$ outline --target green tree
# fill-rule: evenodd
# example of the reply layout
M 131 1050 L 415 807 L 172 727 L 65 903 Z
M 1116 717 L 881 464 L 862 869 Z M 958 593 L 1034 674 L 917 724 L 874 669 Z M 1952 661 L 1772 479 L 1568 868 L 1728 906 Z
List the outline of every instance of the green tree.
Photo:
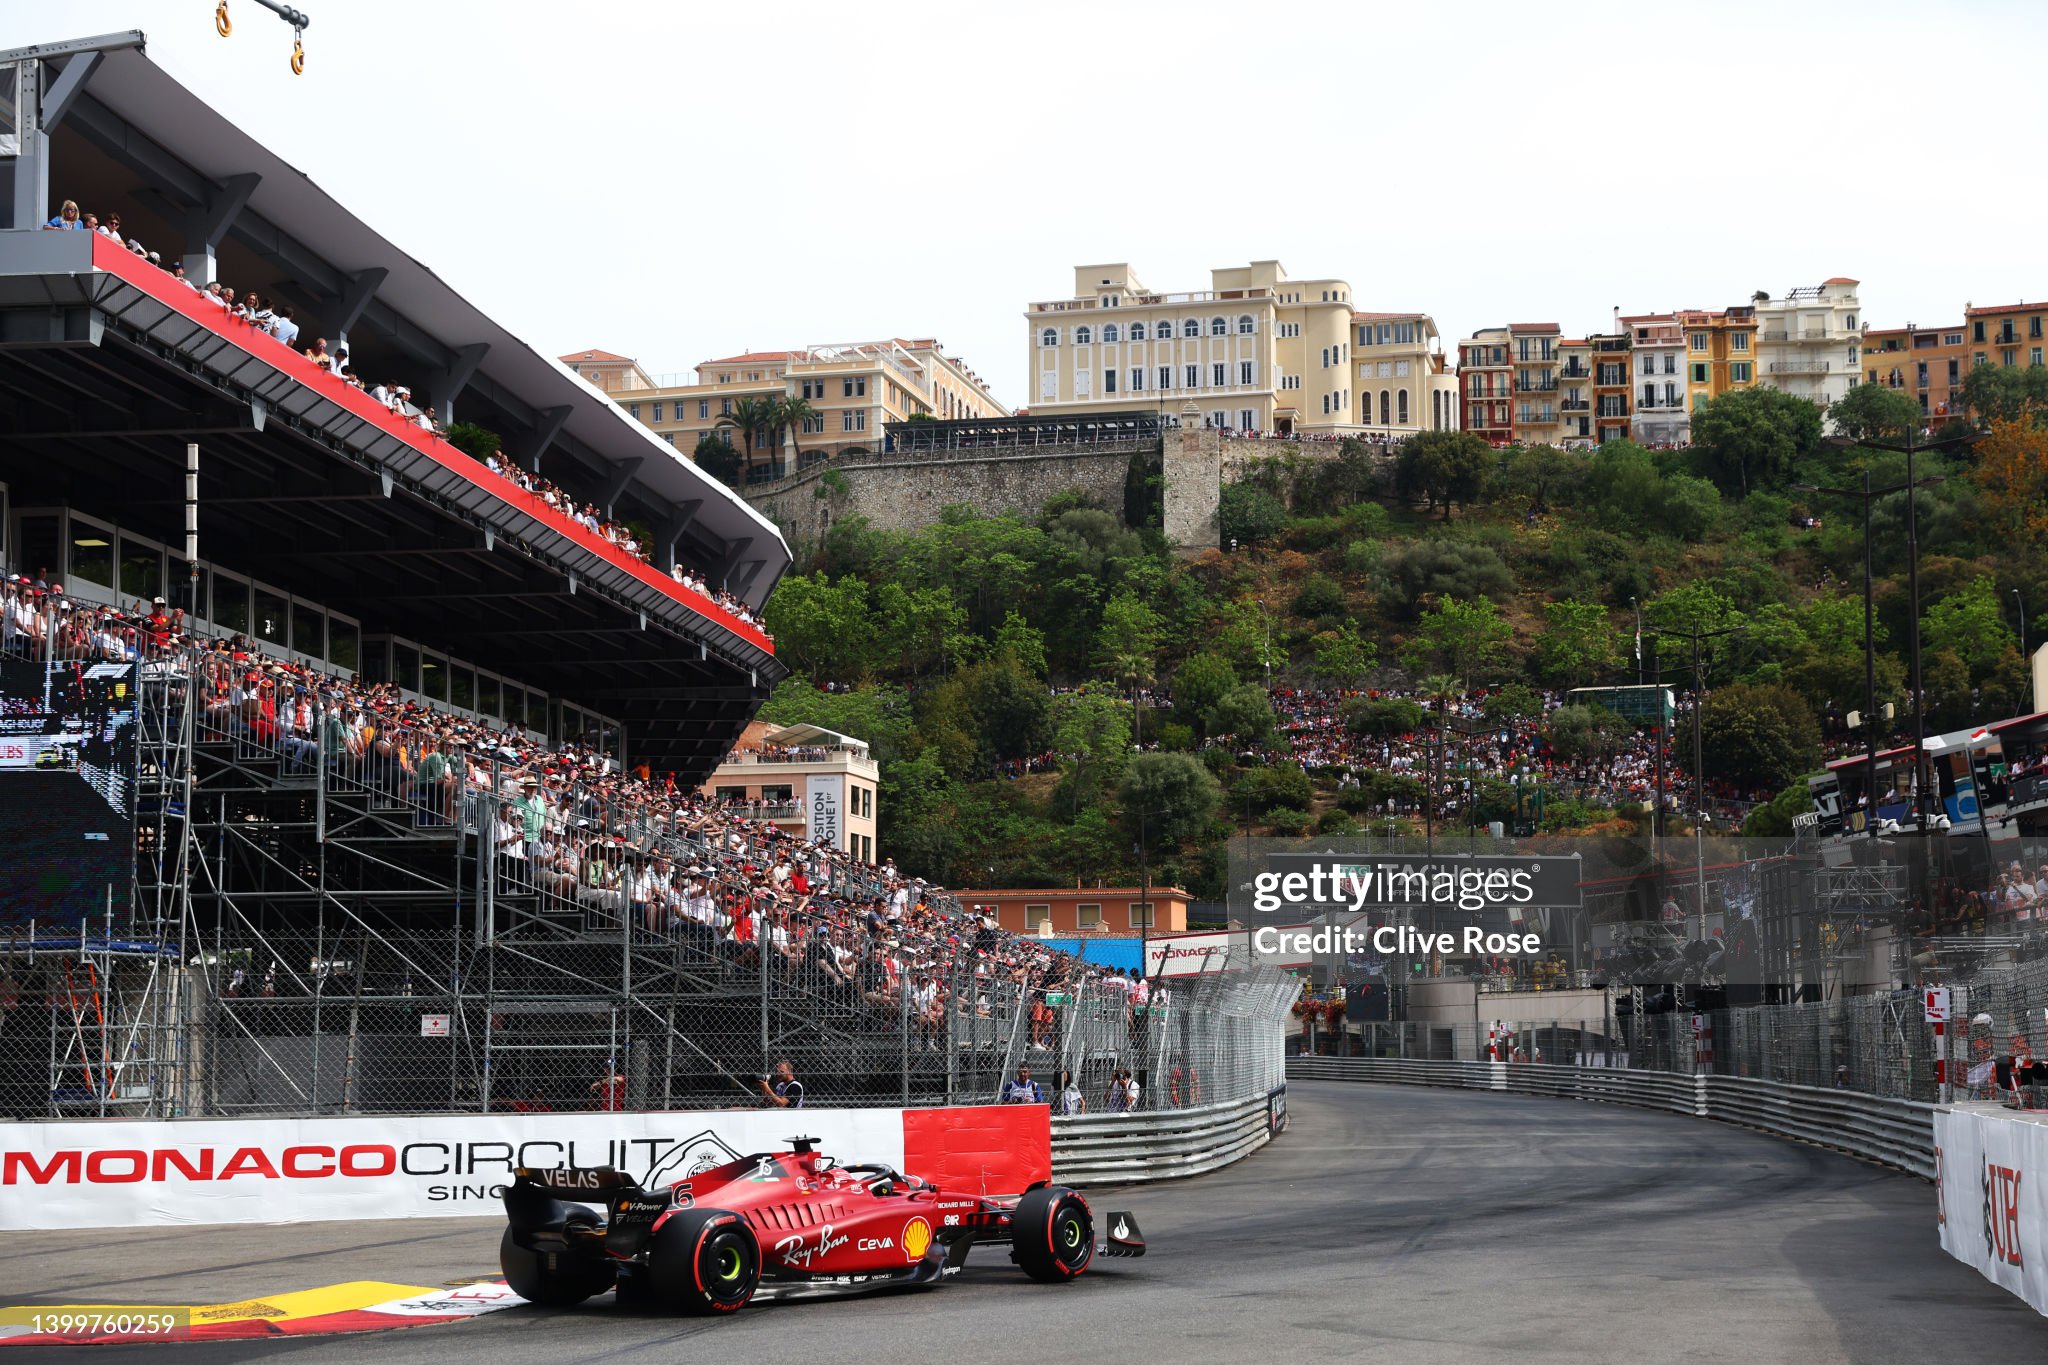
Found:
M 1122 686 L 1134 687 L 1154 679 L 1161 621 L 1157 613 L 1135 594 L 1126 592 L 1113 596 L 1104 607 L 1097 639 L 1097 659 Z
M 1926 419 L 1917 401 L 1903 391 L 1878 384 L 1857 384 L 1830 406 L 1827 414 L 1839 433 L 1856 440 L 1903 440 L 1920 429 Z
M 1219 499 L 1219 533 L 1225 545 L 1249 546 L 1269 540 L 1278 535 L 1287 522 L 1286 509 L 1278 498 L 1264 489 L 1249 483 L 1237 483 L 1224 486 Z
M 495 454 L 502 454 L 502 438 L 495 432 L 478 424 L 463 422 L 454 422 L 447 429 L 448 442 L 480 462 Z
M 1440 505 L 1447 520 L 1454 505 L 1468 505 L 1479 498 L 1496 463 L 1493 451 L 1481 438 L 1468 432 L 1426 431 L 1402 441 L 1395 458 L 1395 488 L 1409 498 L 1419 495 L 1426 498 L 1432 511 Z
M 851 576 L 833 582 L 824 575 L 793 574 L 783 577 L 765 605 L 765 624 L 775 637 L 778 657 L 797 670 L 823 680 L 839 682 L 855 681 L 865 673 L 875 653 L 875 621 L 870 609 L 867 586 Z
M 1463 690 L 1470 690 L 1474 677 L 1496 667 L 1505 660 L 1507 646 L 1513 635 L 1512 627 L 1489 598 L 1480 598 L 1468 601 L 1446 597 L 1433 609 L 1423 614 L 1407 654 L 1411 667 L 1433 662 L 1457 677 Z
M 1556 753 L 1569 760 L 1607 758 L 1618 752 L 1632 731 L 1626 719 L 1602 707 L 1574 704 L 1561 707 L 1550 713 L 1544 730 Z
M 734 401 L 731 412 L 722 414 L 715 422 L 715 427 L 736 430 L 743 437 L 746 469 L 752 470 L 757 440 L 768 430 L 774 414 L 775 402 L 772 398 L 745 397 Z
M 1334 615 L 1341 612 L 1345 605 L 1344 593 L 1340 585 L 1326 575 L 1319 573 L 1312 573 L 1305 577 L 1298 586 L 1291 603 L 1292 614 L 1309 620 Z
M 1151 850 L 1182 844 L 1200 837 L 1215 817 L 1223 794 L 1219 784 L 1198 759 L 1189 754 L 1150 752 L 1135 755 L 1125 769 L 1118 788 L 1124 834 L 1133 841 L 1142 835 Z
M 1544 605 L 1545 629 L 1538 646 L 1538 665 L 1544 676 L 1564 684 L 1589 685 L 1614 663 L 1615 635 L 1605 608 L 1599 604 L 1568 599 Z
M 1355 625 L 1346 621 L 1333 630 L 1318 632 L 1310 641 L 1313 651 L 1313 672 L 1318 680 L 1336 686 L 1354 685 L 1377 663 L 1377 644 L 1361 636 Z
M 1962 387 L 1963 400 L 1979 421 L 1987 424 L 2000 421 L 2040 424 L 2048 413 L 2048 369 L 2036 366 L 2021 367 L 1980 364 L 1969 370 Z
M 1414 733 L 1421 727 L 1424 717 L 1423 709 L 1417 702 L 1404 698 L 1373 698 L 1357 697 L 1340 703 L 1339 716 L 1351 733 L 1370 736 L 1383 736 Z
M 1430 597 L 1504 598 L 1514 590 L 1514 575 L 1493 547 L 1467 541 L 1435 538 L 1409 542 L 1383 561 L 1383 574 L 1390 605 L 1411 613 Z
M 1987 675 L 2005 651 L 2014 643 L 1993 578 L 1981 574 L 1959 591 L 1940 598 L 1927 608 L 1922 619 L 1923 649 L 1935 651 L 1951 650 L 1969 667 L 1974 678 Z
M 1208 735 L 1230 735 L 1243 744 L 1261 744 L 1272 735 L 1275 723 L 1271 699 L 1265 688 L 1255 683 L 1245 683 L 1232 688 L 1211 707 L 1205 719 Z
M 1701 744 L 1708 779 L 1727 779 L 1746 786 L 1782 788 L 1819 765 L 1821 754 L 1818 724 L 1808 703 L 1789 687 L 1779 684 L 1759 685 L 1735 683 L 1709 693 L 1701 712 Z
M 1700 405 L 1692 417 L 1691 430 L 1694 451 L 1706 472 L 1725 489 L 1735 489 L 1746 495 L 1752 486 L 1770 488 L 1784 484 L 1795 462 L 1815 450 L 1822 436 L 1822 410 L 1812 402 L 1774 388 L 1760 386 L 1729 391 Z
M 1197 722 L 1228 692 L 1238 684 L 1239 676 L 1228 660 L 1216 654 L 1204 652 L 1193 656 L 1181 664 L 1174 674 L 1171 693 L 1175 708 L 1181 716 Z
M 1786 838 L 1792 834 L 1794 817 L 1814 810 L 1810 788 L 1803 782 L 1794 782 L 1770 801 L 1754 807 L 1745 819 L 1740 831 L 1744 838 Z
M 1258 674 L 1269 668 L 1280 667 L 1287 663 L 1286 654 L 1272 642 L 1272 622 L 1262 603 L 1253 598 L 1243 597 L 1226 604 L 1223 609 L 1221 625 L 1214 639 L 1214 647 L 1236 667 L 1241 675 Z
M 1131 708 L 1119 698 L 1103 691 L 1086 690 L 1053 696 L 1050 716 L 1054 749 L 1068 765 L 1061 792 L 1071 819 L 1097 803 L 1104 785 L 1117 779 L 1129 758 Z
M 1006 616 L 993 641 L 993 653 L 999 656 L 1006 654 L 1014 658 L 1036 676 L 1043 678 L 1047 672 L 1046 648 L 1044 633 L 1032 626 L 1017 611 L 1006 612 Z
M 772 425 L 776 430 L 787 430 L 793 458 L 792 467 L 801 467 L 802 459 L 800 435 L 806 423 L 822 418 L 817 409 L 805 397 L 785 397 L 773 399 Z
M 1547 510 L 1552 497 L 1569 500 L 1590 466 L 1587 457 L 1580 452 L 1564 450 L 1548 444 L 1518 447 L 1507 461 L 1507 482 L 1509 487 L 1529 497 L 1532 507 L 1539 511 Z
M 737 484 L 741 468 L 740 458 L 728 440 L 707 431 L 700 436 L 692 452 L 695 463 L 713 477 L 730 486 Z
M 1482 704 L 1482 713 L 1486 720 L 1496 724 L 1541 717 L 1544 709 L 1543 699 L 1527 686 L 1520 683 L 1511 683 L 1493 692 Z

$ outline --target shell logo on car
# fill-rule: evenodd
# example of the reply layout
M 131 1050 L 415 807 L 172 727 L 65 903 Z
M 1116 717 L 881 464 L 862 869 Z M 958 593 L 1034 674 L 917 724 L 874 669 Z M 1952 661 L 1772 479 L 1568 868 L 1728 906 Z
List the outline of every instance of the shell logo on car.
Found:
M 922 1216 L 911 1220 L 905 1226 L 900 1243 L 909 1261 L 916 1262 L 923 1257 L 931 1245 L 932 1231 L 930 1224 Z

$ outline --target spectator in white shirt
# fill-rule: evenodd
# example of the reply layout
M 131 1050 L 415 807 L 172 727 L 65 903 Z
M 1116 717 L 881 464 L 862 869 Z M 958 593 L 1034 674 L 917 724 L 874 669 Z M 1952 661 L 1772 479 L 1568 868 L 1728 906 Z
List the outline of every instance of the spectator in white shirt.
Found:
M 300 329 L 295 321 L 292 308 L 285 306 L 278 309 L 271 329 L 273 334 L 283 345 L 290 347 L 294 345 L 298 337 Z

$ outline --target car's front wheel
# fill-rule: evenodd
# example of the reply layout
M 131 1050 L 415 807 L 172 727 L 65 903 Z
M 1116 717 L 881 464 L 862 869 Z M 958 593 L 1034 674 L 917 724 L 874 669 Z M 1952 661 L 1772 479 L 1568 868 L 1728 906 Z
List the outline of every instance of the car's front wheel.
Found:
M 1062 1282 L 1082 1274 L 1091 1263 L 1095 1248 L 1092 1213 L 1082 1195 L 1067 1187 L 1047 1186 L 1028 1192 L 1017 1205 L 1012 1218 L 1012 1258 L 1031 1278 L 1045 1282 Z
M 689 1208 L 670 1215 L 656 1231 L 648 1251 L 647 1276 L 651 1288 L 662 1304 L 686 1314 L 705 1315 L 734 1312 L 750 1303 L 761 1276 L 760 1247 L 752 1230 L 740 1215 L 714 1208 Z

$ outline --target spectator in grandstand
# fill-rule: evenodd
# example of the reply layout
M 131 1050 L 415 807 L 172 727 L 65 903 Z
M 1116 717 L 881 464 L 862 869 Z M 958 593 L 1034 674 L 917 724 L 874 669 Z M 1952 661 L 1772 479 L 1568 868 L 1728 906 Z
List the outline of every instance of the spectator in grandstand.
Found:
M 777 1062 L 770 1075 L 757 1077 L 757 1086 L 763 1098 L 772 1106 L 780 1108 L 802 1108 L 804 1100 L 804 1087 L 796 1078 L 792 1064 L 786 1059 Z
M 606 1075 L 590 1085 L 590 1091 L 598 1097 L 596 1102 L 599 1109 L 608 1112 L 617 1112 L 624 1109 L 627 1086 L 627 1080 L 614 1063 L 607 1066 Z
M 313 346 L 304 351 L 305 358 L 321 369 L 326 369 L 332 366 L 334 358 L 329 351 L 326 338 L 316 338 Z
M 1046 1102 L 1042 1088 L 1031 1077 L 1029 1064 L 1019 1064 L 1014 1079 L 1005 1082 L 1001 1088 L 999 1102 L 1005 1104 L 1042 1104 Z
M 83 230 L 85 225 L 80 221 L 80 210 L 75 202 L 67 199 L 62 203 L 59 213 L 43 225 L 45 230 Z
M 300 330 L 295 320 L 294 310 L 287 305 L 278 308 L 271 326 L 272 333 L 280 343 L 287 347 L 294 347 Z

